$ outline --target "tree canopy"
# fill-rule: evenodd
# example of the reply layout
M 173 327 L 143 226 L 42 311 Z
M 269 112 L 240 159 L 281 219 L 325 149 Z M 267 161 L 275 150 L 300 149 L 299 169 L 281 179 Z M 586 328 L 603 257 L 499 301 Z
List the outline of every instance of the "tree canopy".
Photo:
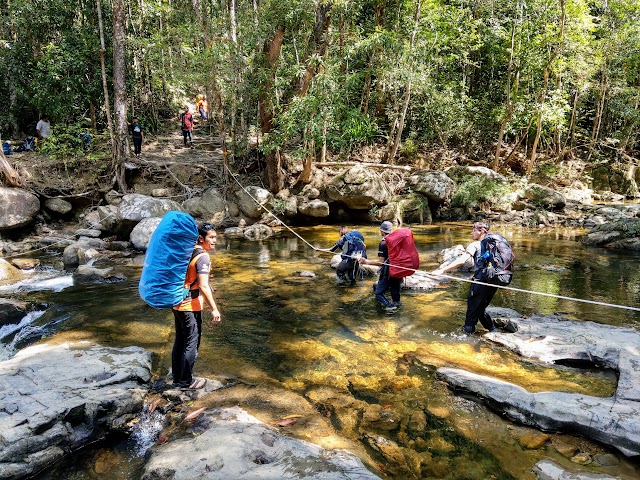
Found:
M 482 153 L 484 162 L 496 169 L 503 167 L 517 149 L 525 159 L 518 168 L 530 174 L 541 154 L 556 161 L 581 153 L 588 156 L 612 153 L 631 154 L 639 148 L 640 104 L 640 0 L 376 0 L 124 0 L 126 104 L 128 116 L 136 115 L 153 128 L 162 117 L 174 116 L 177 107 L 200 93 L 208 98 L 214 126 L 231 139 L 231 153 L 240 158 L 249 148 L 249 139 L 258 134 L 267 162 L 271 189 L 281 189 L 284 165 L 281 156 L 284 146 L 296 145 L 300 161 L 324 156 L 328 151 L 345 156 L 364 145 L 383 145 L 387 164 L 396 162 L 399 156 L 418 148 L 443 147 Z M 91 121 L 94 128 L 103 129 L 107 124 L 100 65 L 100 40 L 96 2 L 72 1 L 7 0 L 0 7 L 0 102 L 0 122 L 5 132 L 31 134 L 39 115 L 46 112 L 57 125 Z M 123 1 L 103 1 L 107 88 L 112 90 L 118 73 L 114 71 L 114 6 Z

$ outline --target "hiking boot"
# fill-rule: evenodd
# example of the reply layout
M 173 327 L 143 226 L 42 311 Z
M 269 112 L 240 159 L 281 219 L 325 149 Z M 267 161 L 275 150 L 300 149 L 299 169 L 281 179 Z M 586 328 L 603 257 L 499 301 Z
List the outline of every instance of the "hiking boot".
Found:
M 355 286 L 356 284 L 356 280 L 354 279 L 355 280 L 351 280 L 349 284 L 349 286 Z
M 399 308 L 403 306 L 402 302 L 400 301 L 396 302 L 392 303 L 394 304 L 391 304 L 397 308 Z
M 467 335 L 471 335 L 475 333 L 475 328 L 471 327 L 463 326 L 461 329 L 463 333 L 464 333 Z
M 389 313 L 393 313 L 397 311 L 398 309 L 398 307 L 394 305 L 390 305 L 385 307 L 384 308 L 385 312 Z

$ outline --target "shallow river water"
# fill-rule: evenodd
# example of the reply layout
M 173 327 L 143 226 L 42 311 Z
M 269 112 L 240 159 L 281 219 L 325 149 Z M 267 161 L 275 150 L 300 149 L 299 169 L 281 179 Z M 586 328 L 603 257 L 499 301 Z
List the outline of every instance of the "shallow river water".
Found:
M 522 359 L 476 336 L 461 336 L 468 283 L 452 282 L 430 292 L 403 291 L 401 309 L 391 316 L 380 311 L 372 294 L 373 276 L 352 287 L 337 286 L 334 271 L 328 267 L 329 255 L 315 252 L 287 231 L 262 243 L 219 237 L 217 252 L 212 255 L 212 281 L 224 322 L 204 332 L 196 367 L 198 375 L 226 375 L 250 384 L 275 384 L 302 395 L 317 387 L 329 387 L 370 405 L 379 405 L 403 427 L 369 432 L 361 425 L 359 434 L 339 423 L 335 425 L 339 433 L 358 441 L 361 433 L 381 434 L 408 450 L 430 455 L 429 467 L 418 471 L 385 468 L 384 461 L 369 452 L 389 478 L 498 479 L 534 479 L 531 469 L 542 458 L 550 458 L 574 470 L 608 474 L 625 480 L 640 478 L 640 461 L 627 460 L 618 452 L 576 437 L 554 434 L 551 443 L 537 449 L 522 448 L 522 438 L 538 431 L 517 425 L 469 399 L 457 396 L 435 378 L 435 369 L 442 366 L 457 367 L 516 383 L 532 391 L 558 390 L 610 397 L 617 381 L 613 372 L 575 369 Z M 173 337 L 172 313 L 154 310 L 144 305 L 136 293 L 142 257 L 138 257 L 117 268 L 129 278 L 123 283 L 70 287 L 58 292 L 48 290 L 16 294 L 22 299 L 50 303 L 48 311 L 34 322 L 45 329 L 28 336 L 19 347 L 43 334 L 62 339 L 86 340 L 112 346 L 139 345 L 156 353 L 155 375 L 166 376 Z M 640 302 L 640 255 L 581 246 L 577 239 L 578 231 L 559 229 L 541 230 L 515 227 L 495 229 L 510 240 L 517 258 L 512 287 L 637 307 Z M 492 304 L 515 309 L 524 315 L 561 313 L 569 318 L 640 329 L 640 313 L 522 293 L 499 291 Z M 84 453 L 73 466 L 45 474 L 40 478 L 139 478 L 143 461 L 132 442 L 121 442 L 109 447 Z M 413 227 L 423 270 L 436 269 L 440 249 L 470 242 L 470 224 L 440 224 Z M 555 452 L 556 443 L 569 443 L 588 453 L 612 453 L 620 463 L 605 467 L 579 467 Z M 327 248 L 337 239 L 337 226 L 301 227 L 295 231 L 315 246 Z M 375 256 L 380 236 L 376 226 L 357 227 L 366 237 L 370 257 Z M 59 269 L 60 257 L 44 256 L 42 262 Z M 317 275 L 309 280 L 295 273 L 304 269 Z M 415 432 L 416 412 L 420 412 L 420 432 Z

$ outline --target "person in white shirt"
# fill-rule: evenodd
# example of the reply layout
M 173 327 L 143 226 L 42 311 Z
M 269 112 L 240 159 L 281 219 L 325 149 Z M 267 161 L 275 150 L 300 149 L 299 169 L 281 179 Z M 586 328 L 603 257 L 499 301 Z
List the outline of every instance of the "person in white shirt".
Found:
M 40 142 L 50 136 L 51 128 L 48 115 L 44 114 L 38 122 L 36 126 L 36 131 Z
M 467 311 L 465 317 L 465 324 L 462 329 L 467 334 L 473 334 L 478 321 L 490 332 L 495 331 L 495 327 L 492 318 L 485 312 L 498 288 L 474 283 L 470 287 L 469 294 L 467 300 Z M 479 265 L 478 261 L 481 253 L 481 241 L 487 234 L 489 230 L 489 225 L 484 222 L 474 222 L 471 233 L 473 242 L 468 245 L 465 252 L 450 264 L 431 272 L 432 275 L 440 275 L 460 266 L 464 264 L 469 258 L 473 258 L 475 272 L 479 270 Z

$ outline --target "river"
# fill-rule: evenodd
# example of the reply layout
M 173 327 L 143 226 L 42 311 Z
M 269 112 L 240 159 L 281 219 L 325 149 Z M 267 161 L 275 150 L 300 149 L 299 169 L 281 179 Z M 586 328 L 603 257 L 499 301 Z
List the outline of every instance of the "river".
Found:
M 521 447 L 521 439 L 538 431 L 512 423 L 471 400 L 456 396 L 433 376 L 437 367 L 451 366 L 501 378 L 534 391 L 558 390 L 608 396 L 614 392 L 616 379 L 614 372 L 554 366 L 520 358 L 476 336 L 461 335 L 468 284 L 456 281 L 429 292 L 402 291 L 402 308 L 392 316 L 381 312 L 372 295 L 373 276 L 352 287 L 336 286 L 335 273 L 328 266 L 329 255 L 314 251 L 287 231 L 262 243 L 219 237 L 217 250 L 212 256 L 212 282 L 223 320 L 221 324 L 205 330 L 196 367 L 198 375 L 224 374 L 251 384 L 275 384 L 303 396 L 313 389 L 328 387 L 390 412 L 400 425 L 383 432 L 368 431 L 365 423 L 355 429 L 336 424 L 337 432 L 357 441 L 361 433 L 382 434 L 409 451 L 430 455 L 430 467 L 420 472 L 389 473 L 389 478 L 498 479 L 534 479 L 531 468 L 538 460 L 549 457 L 574 468 L 620 476 L 622 480 L 640 478 L 640 463 L 600 445 L 567 435 L 553 434 L 552 443 L 568 442 L 589 453 L 614 453 L 620 464 L 609 467 L 579 467 L 560 456 L 551 444 L 534 450 Z M 49 304 L 45 314 L 32 320 L 31 330 L 16 341 L 11 334 L 4 341 L 18 349 L 44 336 L 62 340 L 87 340 L 109 346 L 139 345 L 156 353 L 154 367 L 157 377 L 168 374 L 174 322 L 169 311 L 156 311 L 143 304 L 136 291 L 143 256 L 134 256 L 117 260 L 117 269 L 128 277 L 126 282 L 85 286 L 68 286 L 68 277 L 58 277 L 63 289 L 13 292 L 0 289 L 0 294 Z M 639 255 L 583 246 L 577 241 L 580 231 L 565 229 L 529 229 L 513 227 L 495 229 L 510 241 L 516 256 L 513 286 L 523 289 L 637 307 L 640 289 Z M 640 313 L 525 293 L 499 291 L 491 305 L 513 308 L 524 315 L 560 313 L 569 318 L 640 329 Z M 44 474 L 39 478 L 138 479 L 143 461 L 132 441 L 118 441 L 104 448 L 87 450 L 70 465 Z M 451 223 L 413 227 L 423 270 L 436 269 L 440 249 L 470 242 L 470 224 Z M 297 227 L 296 232 L 315 246 L 327 248 L 337 239 L 337 226 Z M 370 258 L 375 255 L 380 236 L 376 226 L 357 227 L 365 236 Z M 61 257 L 49 254 L 40 258 L 49 268 L 48 277 L 61 269 Z M 420 433 L 409 428 L 420 411 Z M 312 271 L 317 277 L 308 280 L 295 272 Z

